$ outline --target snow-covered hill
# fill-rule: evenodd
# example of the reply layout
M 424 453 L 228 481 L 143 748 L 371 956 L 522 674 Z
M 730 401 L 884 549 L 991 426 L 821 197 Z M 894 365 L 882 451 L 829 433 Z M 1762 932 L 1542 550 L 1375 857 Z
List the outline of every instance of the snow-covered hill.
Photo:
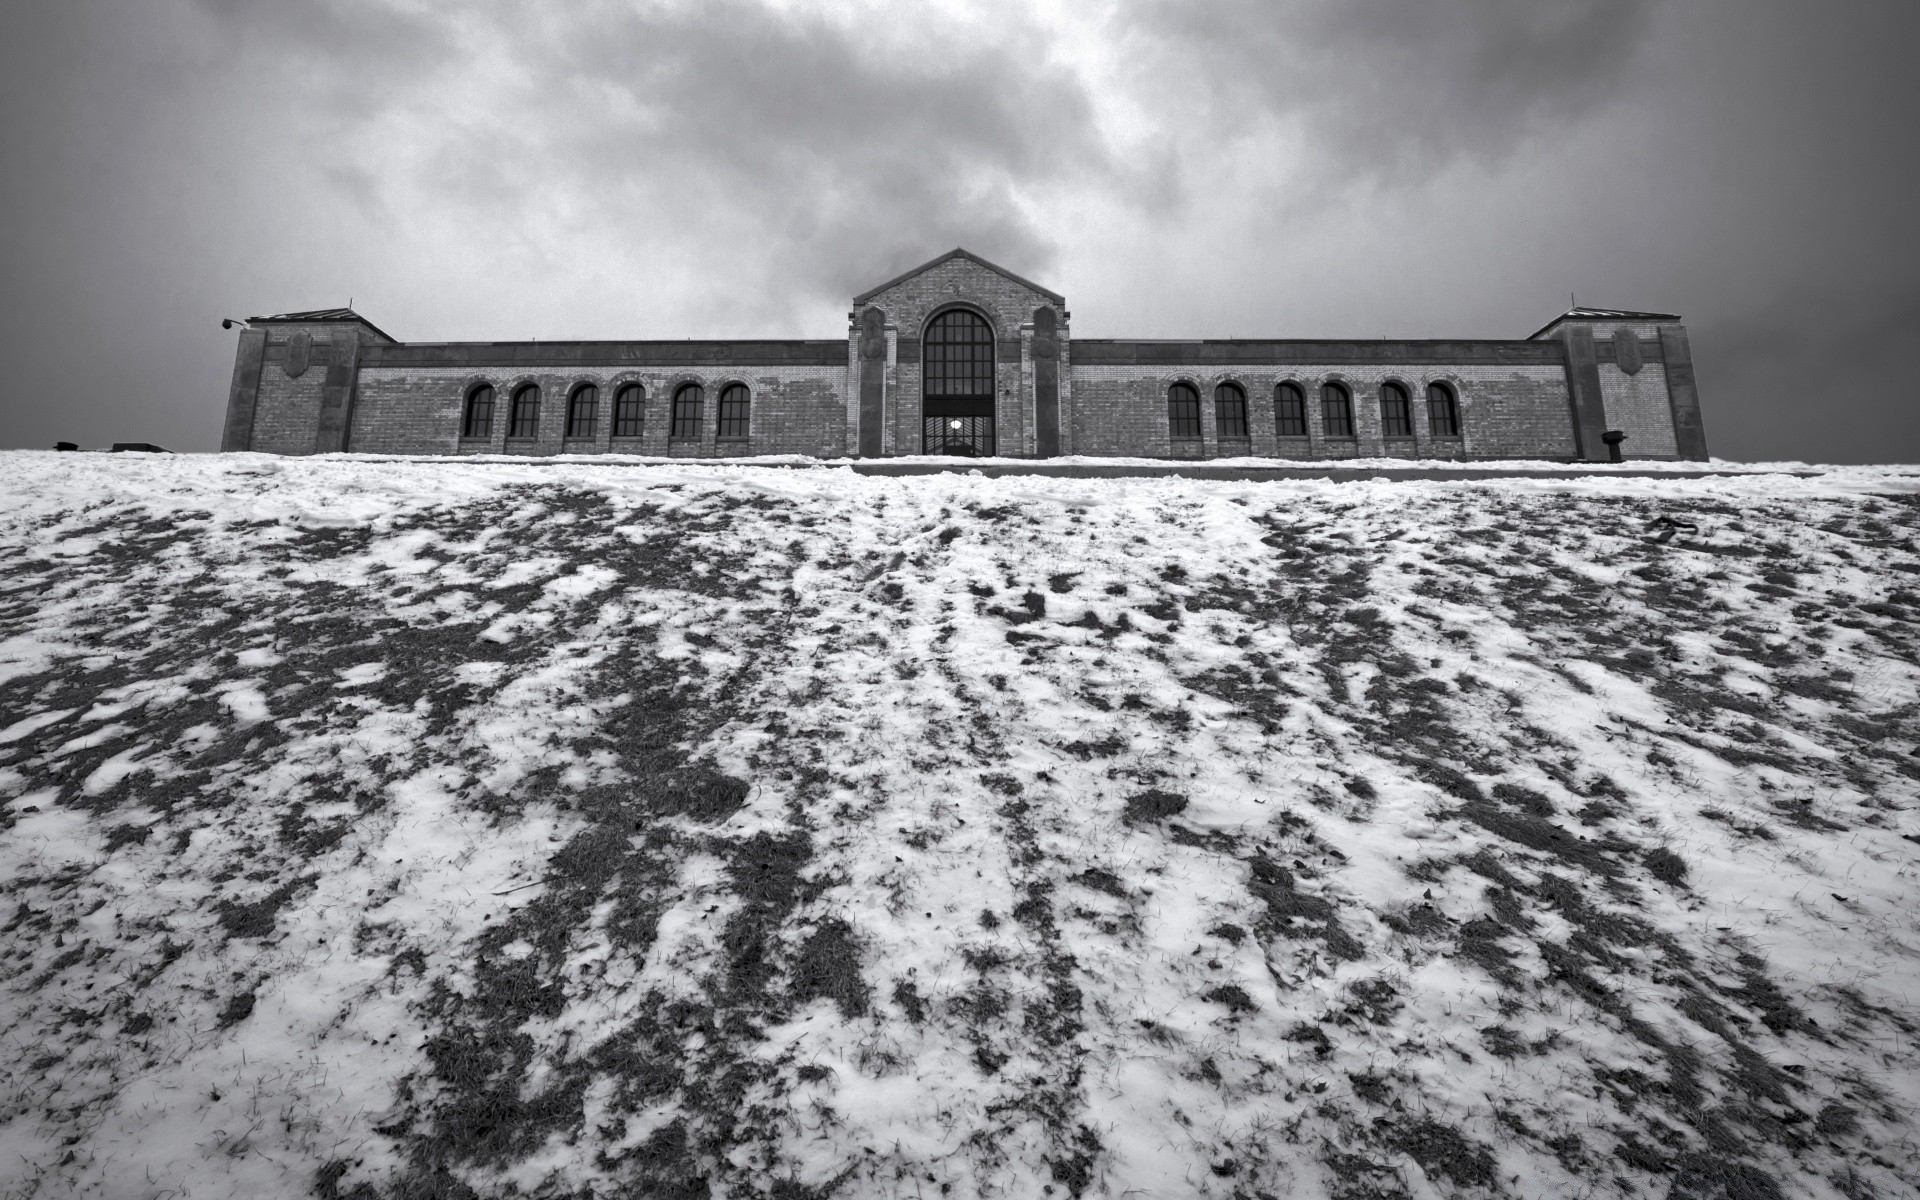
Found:
M 1913 478 L 1867 470 L 1732 478 L 1280 483 L 857 476 L 842 469 L 8 454 L 0 464 L 0 1197 L 1455 1196 L 1902 1197 L 1920 1170 L 1920 511 Z

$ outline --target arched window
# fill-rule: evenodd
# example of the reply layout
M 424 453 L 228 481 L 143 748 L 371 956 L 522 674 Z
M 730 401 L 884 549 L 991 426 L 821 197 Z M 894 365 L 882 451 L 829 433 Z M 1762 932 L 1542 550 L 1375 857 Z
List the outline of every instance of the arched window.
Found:
M 516 438 L 535 438 L 538 432 L 540 400 L 540 388 L 535 384 L 529 383 L 521 386 L 513 393 L 508 436 Z
M 1218 439 L 1245 439 L 1249 437 L 1246 394 L 1237 383 L 1223 382 L 1216 387 L 1216 429 Z
M 1434 438 L 1452 438 L 1460 436 L 1460 427 L 1457 401 L 1452 389 L 1443 383 L 1433 382 L 1427 386 L 1427 401 L 1429 413 L 1430 431 Z
M 1168 414 L 1170 438 L 1174 441 L 1196 441 L 1202 439 L 1199 396 L 1195 388 L 1185 382 L 1177 382 L 1170 387 L 1168 395 Z
M 630 383 L 623 386 L 617 391 L 615 399 L 613 437 L 641 437 L 644 405 L 644 391 L 640 384 Z
M 972 457 L 992 456 L 996 451 L 995 347 L 992 326 L 976 312 L 955 308 L 937 314 L 926 326 L 922 346 L 923 381 L 922 392 L 923 453 Z
M 1380 396 L 1383 436 L 1390 438 L 1407 438 L 1413 436 L 1410 398 L 1407 389 L 1399 382 L 1389 381 L 1382 385 Z
M 596 433 L 598 398 L 598 387 L 590 383 L 578 385 L 569 398 L 565 436 L 571 439 L 592 439 Z
M 924 395 L 928 397 L 991 397 L 994 393 L 994 353 L 992 329 L 985 319 L 967 309 L 952 309 L 938 315 L 927 327 L 924 351 Z
M 1323 416 L 1326 437 L 1349 439 L 1355 437 L 1351 396 L 1345 385 L 1335 381 L 1329 381 L 1321 385 Z
M 485 438 L 490 436 L 496 394 L 493 385 L 483 383 L 471 389 L 467 397 L 462 436 L 469 438 Z
M 1275 388 L 1275 407 L 1277 434 L 1282 437 L 1308 437 L 1307 417 L 1304 393 L 1297 383 L 1283 382 Z
M 673 397 L 670 441 L 698 441 L 702 435 L 704 388 L 698 383 L 687 383 L 678 388 Z
M 719 403 L 717 438 L 724 441 L 744 441 L 749 437 L 750 419 L 750 394 L 747 386 L 740 383 L 732 383 L 725 387 L 720 394 Z

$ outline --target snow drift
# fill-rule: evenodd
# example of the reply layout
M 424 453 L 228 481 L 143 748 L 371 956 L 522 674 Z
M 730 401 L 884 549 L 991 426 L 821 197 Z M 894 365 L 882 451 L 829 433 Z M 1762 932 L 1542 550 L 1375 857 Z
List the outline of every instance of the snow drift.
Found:
M 857 476 L 843 469 L 14 455 L 0 456 L 0 956 L 0 1196 L 1568 1196 L 1909 1197 L 1920 1152 L 1920 933 L 1912 900 L 1920 869 L 1920 560 L 1914 479 L 1862 469 L 1798 478 L 1247 483 Z

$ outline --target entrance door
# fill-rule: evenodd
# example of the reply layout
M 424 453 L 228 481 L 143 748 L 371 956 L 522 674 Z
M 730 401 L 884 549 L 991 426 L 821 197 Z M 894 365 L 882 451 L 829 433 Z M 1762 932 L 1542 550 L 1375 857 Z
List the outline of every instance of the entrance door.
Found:
M 991 326 L 978 314 L 957 308 L 940 314 L 928 325 L 923 342 L 923 454 L 974 457 L 992 456 L 995 452 L 994 346 Z

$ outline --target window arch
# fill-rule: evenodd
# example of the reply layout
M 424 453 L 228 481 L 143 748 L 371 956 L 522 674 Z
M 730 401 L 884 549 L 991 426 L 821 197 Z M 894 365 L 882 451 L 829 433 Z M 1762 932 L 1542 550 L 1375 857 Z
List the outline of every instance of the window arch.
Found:
M 1300 386 L 1292 382 L 1283 382 L 1276 386 L 1275 399 L 1276 431 L 1280 437 L 1307 437 L 1308 433 L 1305 395 Z
M 984 318 L 968 309 L 950 309 L 935 316 L 927 327 L 923 347 L 924 374 L 923 395 L 927 397 L 990 397 L 994 395 L 994 353 L 992 328 Z
M 596 435 L 598 399 L 599 395 L 597 386 L 591 383 L 582 383 L 573 390 L 568 403 L 565 437 L 572 439 L 591 439 Z
M 1250 437 L 1246 394 L 1239 384 L 1229 381 L 1217 385 L 1215 393 L 1216 407 L 1216 436 L 1220 439 L 1245 439 Z
M 512 398 L 508 436 L 516 438 L 535 438 L 538 432 L 541 392 L 538 384 L 528 383 L 516 388 Z
M 1337 381 L 1328 381 L 1322 384 L 1321 395 L 1326 437 L 1352 439 L 1355 435 L 1351 394 L 1345 385 Z
M 1382 384 L 1380 394 L 1382 430 L 1384 436 L 1390 438 L 1408 438 L 1413 436 L 1412 413 L 1409 394 L 1405 386 L 1396 381 L 1388 381 Z
M 744 441 L 749 437 L 750 421 L 750 393 L 746 384 L 735 382 L 724 387 L 719 397 L 717 438 L 721 440 Z
M 1437 438 L 1452 438 L 1460 436 L 1460 425 L 1457 399 L 1453 390 L 1447 384 L 1436 381 L 1427 385 L 1427 401 L 1431 435 Z
M 1201 439 L 1200 401 L 1197 390 L 1190 384 L 1183 382 L 1176 382 L 1169 388 L 1168 397 L 1169 434 L 1172 441 L 1197 441 Z
M 670 440 L 677 441 L 698 441 L 702 435 L 704 388 L 699 383 L 685 383 L 673 395 Z
M 486 438 L 490 436 L 496 394 L 495 389 L 491 384 L 483 383 L 472 388 L 468 393 L 465 406 L 462 436 L 469 438 Z
M 982 315 L 965 308 L 950 308 L 935 315 L 926 325 L 922 342 L 922 453 L 974 457 L 996 454 L 996 389 L 994 329 Z
M 644 409 L 644 389 L 639 383 L 628 383 L 617 389 L 614 405 L 612 437 L 641 437 Z

